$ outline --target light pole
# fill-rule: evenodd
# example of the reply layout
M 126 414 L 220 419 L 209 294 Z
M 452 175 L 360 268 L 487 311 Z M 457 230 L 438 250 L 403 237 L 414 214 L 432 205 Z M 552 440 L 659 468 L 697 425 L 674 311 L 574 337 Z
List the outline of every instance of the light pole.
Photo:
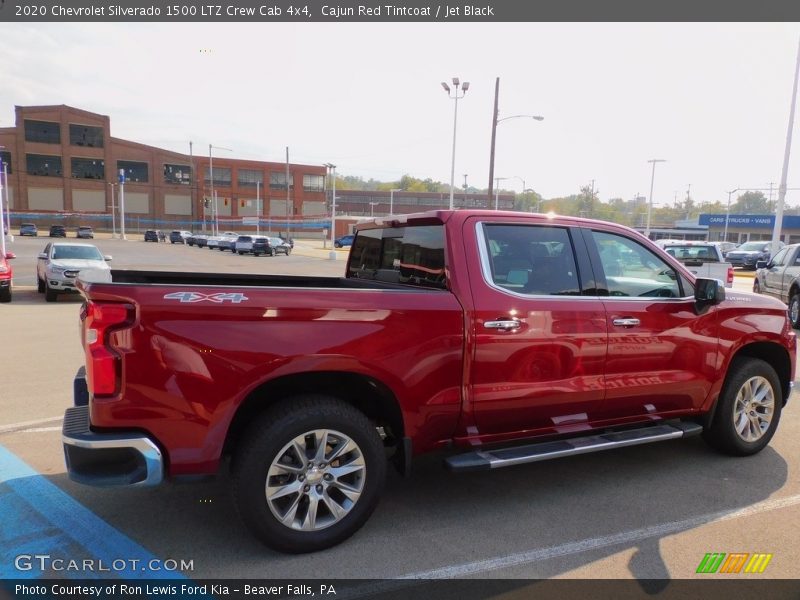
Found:
M 116 221 L 115 214 L 116 210 L 115 201 L 115 189 L 114 189 L 117 184 L 112 182 L 107 183 L 111 188 L 111 205 L 112 227 L 112 239 L 116 239 Z
M 335 226 L 336 204 L 336 165 L 329 163 L 325 163 L 324 166 L 330 171 L 332 180 L 332 190 L 331 213 L 331 230 L 330 235 L 331 249 L 329 253 L 329 260 L 336 260 L 335 241 Z
M 511 177 L 496 177 L 495 180 L 496 183 L 495 188 L 495 211 L 499 210 L 499 182 L 503 180 L 509 179 Z
M 652 199 L 654 183 L 654 179 L 655 167 L 658 162 L 666 162 L 666 159 L 652 159 L 647 161 L 648 163 L 652 163 L 652 171 L 651 178 L 650 195 L 648 204 L 647 219 L 645 231 L 645 237 L 649 238 L 650 232 L 651 215 L 652 205 Z
M 218 211 L 217 200 L 214 188 L 213 159 L 212 149 L 225 150 L 225 151 L 234 152 L 231 149 L 210 144 L 209 145 L 209 171 L 210 187 L 212 203 L 212 215 L 213 219 L 212 226 L 212 235 L 218 235 Z
M 390 202 L 389 213 L 390 215 L 394 214 L 393 211 L 393 196 L 394 192 L 398 192 L 403 190 L 401 189 L 391 189 L 390 192 Z
M 460 81 L 458 77 L 452 77 L 452 83 L 455 88 L 451 96 L 451 89 L 446 82 L 441 82 L 443 89 L 447 92 L 449 97 L 455 101 L 454 116 L 453 139 L 451 167 L 450 190 L 449 207 L 452 211 L 454 207 L 454 177 L 455 165 L 457 110 L 457 103 L 458 99 L 463 98 L 469 88 L 469 82 L 464 82 L 461 85 L 461 91 L 463 92 L 459 97 L 459 87 Z
M 371 215 L 370 213 L 371 218 L 374 217 L 374 207 L 380 203 L 376 202 L 370 202 L 369 205 L 370 205 Z
M 126 240 L 125 227 L 124 186 L 125 182 L 125 173 L 124 169 L 119 169 L 119 187 L 120 209 L 120 239 Z
M 728 226 L 729 222 L 730 205 L 731 199 L 731 195 L 739 190 L 738 188 L 728 192 L 728 198 L 726 211 L 726 215 L 724 231 L 723 241 L 727 241 Z

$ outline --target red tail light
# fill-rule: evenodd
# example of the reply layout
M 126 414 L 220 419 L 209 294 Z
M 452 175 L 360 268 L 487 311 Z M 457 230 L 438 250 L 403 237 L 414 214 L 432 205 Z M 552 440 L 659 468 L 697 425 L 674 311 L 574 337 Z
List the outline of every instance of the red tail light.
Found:
M 728 267 L 727 272 L 727 283 L 731 285 L 732 285 L 734 280 L 734 271 L 733 267 Z
M 95 396 L 112 396 L 118 393 L 121 376 L 121 357 L 115 350 L 110 340 L 110 335 L 113 331 L 126 328 L 133 322 L 133 307 L 127 304 L 92 302 L 88 302 L 85 309 L 84 330 L 84 347 L 86 354 L 86 368 L 89 391 Z

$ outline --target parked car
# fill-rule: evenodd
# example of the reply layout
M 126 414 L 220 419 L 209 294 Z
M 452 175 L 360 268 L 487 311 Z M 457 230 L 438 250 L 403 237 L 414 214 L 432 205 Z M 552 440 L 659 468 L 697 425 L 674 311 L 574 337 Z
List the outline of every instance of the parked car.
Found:
M 739 244 L 732 242 L 720 241 L 722 242 L 712 242 L 718 244 L 722 252 L 723 258 L 726 258 L 728 253 L 732 250 L 734 250 L 739 247 Z
M 219 240 L 217 244 L 217 248 L 221 251 L 230 250 L 231 252 L 235 252 L 234 247 L 239 235 L 232 232 L 226 232 L 219 236 Z
M 212 235 L 207 238 L 205 246 L 210 250 L 217 249 L 222 238 L 221 236 Z
M 13 269 L 11 265 L 8 261 L 17 258 L 15 254 L 10 252 L 6 252 L 5 256 L 0 255 L 0 303 L 7 303 L 12 301 L 12 287 Z
M 723 282 L 729 288 L 733 286 L 734 276 L 734 270 L 731 264 L 726 262 L 722 255 L 721 243 L 684 240 L 671 240 L 660 244 L 666 252 L 684 264 L 688 270 L 697 276 L 701 277 L 717 279 Z
M 187 231 L 177 230 L 172 230 L 169 235 L 169 239 L 172 244 L 178 243 L 185 244 L 187 239 L 192 236 L 191 232 Z
M 754 292 L 772 296 L 788 304 L 788 312 L 792 325 L 796 328 L 800 328 L 800 244 L 792 244 L 783 248 L 770 261 L 759 261 L 756 265 L 757 269 L 753 285 Z
M 248 253 L 256 254 L 254 248 L 255 244 L 259 243 L 264 248 L 263 236 L 241 235 L 235 240 L 233 251 L 238 254 L 241 255 Z M 269 247 L 269 244 L 265 245 Z
M 193 237 L 194 246 L 195 244 L 199 248 L 205 247 L 207 245 L 208 237 L 210 236 L 203 234 L 195 234 Z
M 351 246 L 354 240 L 355 235 L 347 235 L 334 239 L 334 248 L 341 248 L 345 246 Z
M 734 267 L 740 267 L 755 270 L 757 261 L 769 261 L 771 252 L 771 241 L 751 241 L 743 244 L 727 253 L 726 260 L 731 263 Z M 784 247 L 784 243 L 779 241 L 778 246 L 779 249 Z
M 288 242 L 278 237 L 269 238 L 270 244 L 274 250 L 274 254 L 278 254 L 282 253 L 287 256 L 291 253 L 292 249 L 292 245 Z
M 76 232 L 76 238 L 89 239 L 93 239 L 93 231 L 92 227 L 88 226 L 79 226 Z
M 388 452 L 398 470 L 408 474 L 416 457 L 446 448 L 445 466 L 455 472 L 478 471 L 701 434 L 711 447 L 730 456 L 753 455 L 768 447 L 795 379 L 797 337 L 779 300 L 744 292 L 728 294 L 718 280 L 698 278 L 642 235 L 621 225 L 587 219 L 482 210 L 442 210 L 403 216 L 403 226 L 376 221 L 360 224 L 342 277 L 111 271 L 111 281 L 80 280 L 86 304 L 81 323 L 86 366 L 73 381 L 75 405 L 64 414 L 62 440 L 69 477 L 83 484 L 148 487 L 182 475 L 214 474 L 230 466 L 232 497 L 248 530 L 271 548 L 292 553 L 319 551 L 348 539 L 367 521 L 377 504 L 386 476 Z M 665 484 L 650 454 L 633 449 L 628 457 L 652 487 Z M 658 462 L 676 460 L 669 469 L 698 470 L 684 448 L 677 455 L 659 454 Z M 531 487 L 517 484 L 530 475 L 502 478 L 502 493 L 519 495 Z M 474 473 L 467 486 L 499 486 L 500 478 Z M 754 482 L 739 476 L 726 483 L 745 495 Z M 609 470 L 606 485 L 613 486 L 626 474 Z M 156 513 L 163 498 L 151 496 L 148 509 Z M 612 256 L 626 255 L 621 266 Z
M 66 228 L 62 225 L 51 225 L 49 229 L 49 237 L 62 237 L 67 238 Z
M 144 242 L 154 242 L 158 243 L 160 238 L 158 230 L 150 230 L 145 230 L 144 237 Z
M 38 229 L 36 225 L 32 223 L 21 223 L 19 230 L 19 236 L 27 236 L 38 237 Z
M 81 270 L 95 269 L 100 270 L 109 270 L 108 262 L 112 260 L 112 256 L 104 256 L 95 245 L 76 243 L 56 243 L 52 242 L 47 244 L 43 252 L 38 255 L 36 268 L 37 292 L 45 294 L 46 301 L 51 302 L 56 301 L 59 292 L 77 292 L 75 285 L 76 279 Z

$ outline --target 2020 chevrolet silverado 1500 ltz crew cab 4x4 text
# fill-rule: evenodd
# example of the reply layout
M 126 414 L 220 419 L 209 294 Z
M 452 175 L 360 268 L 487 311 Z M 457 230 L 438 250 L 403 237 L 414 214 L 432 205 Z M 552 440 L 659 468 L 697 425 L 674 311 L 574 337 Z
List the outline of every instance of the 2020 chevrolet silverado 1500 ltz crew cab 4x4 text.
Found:
M 86 300 L 81 321 L 87 368 L 76 378 L 76 406 L 67 410 L 62 434 L 68 469 L 73 480 L 96 485 L 154 485 L 167 478 L 215 474 L 224 455 L 232 455 L 233 494 L 244 523 L 267 545 L 286 552 L 312 552 L 341 542 L 360 528 L 376 506 L 385 476 L 387 448 L 399 470 L 407 473 L 414 455 L 450 448 L 444 463 L 453 471 L 489 469 L 604 449 L 702 434 L 711 446 L 730 455 L 748 455 L 762 450 L 774 434 L 794 376 L 796 339 L 783 304 L 770 297 L 727 291 L 719 281 L 694 277 L 681 263 L 632 230 L 615 224 L 575 218 L 488 211 L 438 211 L 372 221 L 358 227 L 343 278 L 121 271 L 82 273 L 78 286 Z

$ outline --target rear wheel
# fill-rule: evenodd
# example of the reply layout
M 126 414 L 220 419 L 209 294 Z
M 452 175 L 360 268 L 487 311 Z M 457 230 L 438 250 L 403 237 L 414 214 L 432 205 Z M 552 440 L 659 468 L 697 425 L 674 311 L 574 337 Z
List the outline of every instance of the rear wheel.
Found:
M 37 292 L 40 293 L 44 293 L 45 291 L 45 281 L 37 277 Z
M 373 424 L 357 409 L 336 399 L 324 396 L 308 395 L 289 399 L 266 412 L 248 428 L 235 457 L 233 487 L 237 509 L 245 523 L 262 542 L 276 550 L 293 553 L 313 552 L 338 544 L 352 535 L 364 524 L 376 506 L 385 479 L 386 461 L 382 443 Z
M 773 436 L 779 422 L 783 401 L 780 381 L 774 369 L 763 360 L 747 357 L 740 357 L 732 360 L 716 409 L 710 428 L 703 432 L 704 439 L 714 448 L 724 453 L 739 456 L 752 455 L 762 450 Z
M 753 288 L 753 292 L 756 293 L 760 293 L 760 285 L 758 279 L 755 279 L 754 281 Z
M 793 327 L 800 328 L 800 293 L 796 289 L 791 295 L 789 302 L 788 315 Z
M 10 286 L 0 290 L 0 303 L 6 303 L 11 302 L 12 298 L 12 290 Z

